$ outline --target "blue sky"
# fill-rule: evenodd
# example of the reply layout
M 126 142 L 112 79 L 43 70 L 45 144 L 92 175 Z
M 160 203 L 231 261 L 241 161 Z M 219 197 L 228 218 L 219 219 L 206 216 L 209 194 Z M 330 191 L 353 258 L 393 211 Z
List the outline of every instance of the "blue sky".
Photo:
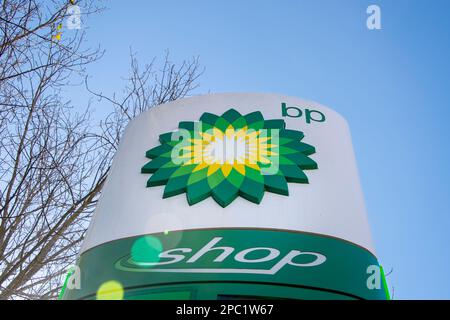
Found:
M 88 32 L 88 44 L 100 44 L 106 51 L 104 58 L 88 68 L 93 88 L 108 93 L 121 90 L 128 71 L 128 56 L 131 45 L 141 63 L 150 61 L 154 55 L 161 57 L 168 48 L 173 60 L 178 61 L 198 55 L 206 70 L 200 81 L 198 93 L 243 91 L 280 93 L 317 101 L 340 112 L 349 122 L 373 235 L 379 258 L 387 271 L 394 269 L 387 282 L 395 289 L 395 299 L 409 299 L 450 298 L 450 279 L 448 268 L 450 262 L 449 237 L 450 221 L 450 153 L 449 149 L 450 89 L 450 1 L 365 0 L 257 1 L 182 1 L 173 1 L 110 1 L 105 3 L 109 9 L 82 25 Z M 366 9 L 371 3 L 381 6 L 382 30 L 369 31 L 366 27 Z M 84 105 L 90 97 L 82 91 L 73 87 L 74 104 Z M 96 112 L 100 115 L 107 110 L 107 104 L 95 104 Z

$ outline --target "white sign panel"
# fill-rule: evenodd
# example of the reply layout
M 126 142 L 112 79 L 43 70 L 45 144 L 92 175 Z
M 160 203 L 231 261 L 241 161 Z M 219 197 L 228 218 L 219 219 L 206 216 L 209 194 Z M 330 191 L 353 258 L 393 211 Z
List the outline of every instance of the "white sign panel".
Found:
M 374 253 L 348 125 L 342 116 L 330 109 L 316 103 L 286 96 L 267 94 L 238 93 L 234 94 L 216 94 L 200 96 L 179 100 L 155 107 L 132 120 L 126 129 L 82 248 L 82 252 L 95 246 L 114 240 L 134 236 L 176 230 L 227 228 L 277 229 L 308 232 L 340 238 L 364 247 Z M 303 170 L 307 177 L 307 183 L 288 182 L 288 195 L 266 191 L 260 200 L 252 202 L 240 195 L 225 204 L 216 198 L 209 196 L 193 204 L 188 203 L 186 192 L 163 198 L 165 185 L 147 187 L 147 181 L 152 175 L 140 171 L 150 161 L 145 152 L 161 145 L 160 134 L 177 131 L 181 123 L 198 121 L 206 113 L 220 117 L 231 109 L 243 116 L 259 112 L 265 120 L 284 120 L 286 130 L 303 132 L 302 142 L 314 147 L 316 151 L 307 156 L 317 164 L 317 169 Z M 226 155 L 222 160 L 227 161 Z

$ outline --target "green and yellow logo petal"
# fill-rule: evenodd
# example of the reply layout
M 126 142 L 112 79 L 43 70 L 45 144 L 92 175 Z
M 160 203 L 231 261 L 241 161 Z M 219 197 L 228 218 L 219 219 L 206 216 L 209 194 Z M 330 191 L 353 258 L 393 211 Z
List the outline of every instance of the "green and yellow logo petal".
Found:
M 160 145 L 146 152 L 146 157 L 152 160 L 142 167 L 141 173 L 152 174 L 147 183 L 147 187 L 161 186 L 165 185 L 163 198 L 186 193 L 188 204 L 192 205 L 211 196 L 222 207 L 229 205 L 236 197 L 240 196 L 259 205 L 266 191 L 283 195 L 289 195 L 287 182 L 308 183 L 308 179 L 303 170 L 317 169 L 317 163 L 308 156 L 316 152 L 314 147 L 301 141 L 304 137 L 303 132 L 286 129 L 284 120 L 265 120 L 259 111 L 243 115 L 231 108 L 220 116 L 205 112 L 197 122 L 179 122 L 179 130 L 159 135 Z

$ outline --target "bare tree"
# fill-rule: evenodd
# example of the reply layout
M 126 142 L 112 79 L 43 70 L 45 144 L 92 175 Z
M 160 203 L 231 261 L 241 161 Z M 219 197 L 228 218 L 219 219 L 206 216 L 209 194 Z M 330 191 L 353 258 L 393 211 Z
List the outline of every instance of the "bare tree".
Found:
M 85 82 L 87 90 L 101 101 L 104 100 L 110 103 L 113 110 L 100 124 L 101 132 L 98 137 L 102 140 L 105 145 L 105 153 L 115 153 L 121 136 L 128 121 L 154 106 L 185 97 L 198 87 L 198 80 L 204 70 L 200 66 L 198 57 L 194 57 L 189 60 L 184 61 L 178 65 L 170 61 L 169 53 L 167 51 L 159 68 L 157 66 L 155 57 L 149 64 L 145 64 L 143 68 L 140 67 L 135 53 L 130 50 L 130 74 L 126 81 L 126 86 L 119 98 L 115 93 L 109 96 L 90 88 L 87 77 Z
M 83 232 L 82 222 L 95 204 L 96 191 L 101 188 L 105 177 L 98 177 L 94 182 L 89 175 L 97 173 L 94 164 L 96 160 L 90 150 L 95 150 L 96 143 L 89 135 L 87 121 L 90 113 L 75 114 L 67 101 L 63 99 L 62 90 L 71 83 L 73 76 L 82 75 L 87 64 L 99 58 L 102 54 L 97 50 L 83 49 L 84 32 L 66 33 L 62 39 L 58 30 L 68 17 L 69 1 L 4 0 L 0 14 L 0 125 L 0 298 L 52 298 L 56 293 L 56 276 L 61 274 L 75 252 L 75 245 L 80 242 Z M 87 16 L 97 11 L 93 1 L 77 2 Z
M 0 17 L 0 140 L 0 299 L 51 299 L 57 296 L 67 267 L 74 262 L 91 216 L 108 173 L 112 158 L 125 125 L 132 117 L 156 104 L 177 99 L 190 93 L 196 86 L 196 81 L 201 73 L 196 57 L 177 66 L 166 57 L 161 69 L 155 69 L 152 63 L 140 69 L 134 55 L 131 60 L 131 73 L 124 91 L 124 99 L 117 100 L 116 95 L 109 97 L 100 93 L 93 93 L 100 99 L 106 99 L 111 105 L 111 114 L 96 127 L 93 122 L 89 108 L 82 112 L 76 111 L 64 97 L 63 91 L 77 76 L 83 76 L 85 66 L 101 57 L 101 51 L 83 49 L 83 32 L 75 32 L 69 37 L 54 38 L 57 27 L 67 16 L 67 1 L 45 1 L 45 5 L 36 0 L 4 0 Z M 91 2 L 86 2 L 83 11 L 88 14 L 99 11 Z

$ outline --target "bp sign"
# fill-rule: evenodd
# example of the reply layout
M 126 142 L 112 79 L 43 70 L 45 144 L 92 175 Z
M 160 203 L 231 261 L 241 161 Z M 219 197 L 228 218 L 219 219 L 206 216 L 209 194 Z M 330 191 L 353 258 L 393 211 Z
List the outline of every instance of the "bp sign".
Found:
M 78 287 L 65 289 L 65 299 L 95 299 L 116 292 L 115 297 L 130 299 L 202 299 L 255 298 L 386 299 L 384 288 L 368 286 L 368 268 L 378 265 L 371 239 L 348 128 L 344 119 L 334 111 L 318 104 L 290 97 L 267 94 L 241 94 L 207 95 L 180 100 L 155 107 L 130 122 L 124 135 L 102 195 L 92 220 L 78 260 L 80 283 Z
M 304 136 L 302 132 L 287 129 L 283 119 L 265 120 L 261 112 L 257 111 L 244 115 L 233 109 L 229 109 L 221 117 L 207 112 L 201 115 L 199 122 L 180 122 L 177 131 L 160 135 L 160 145 L 148 151 L 145 155 L 152 160 L 142 168 L 142 173 L 153 173 L 147 183 L 148 187 L 166 185 L 163 194 L 164 198 L 186 193 L 188 203 L 192 205 L 210 196 L 222 207 L 227 207 L 238 195 L 259 205 L 266 191 L 288 196 L 287 182 L 308 183 L 308 179 L 303 170 L 318 168 L 316 162 L 307 156 L 315 152 L 314 147 L 301 141 Z

